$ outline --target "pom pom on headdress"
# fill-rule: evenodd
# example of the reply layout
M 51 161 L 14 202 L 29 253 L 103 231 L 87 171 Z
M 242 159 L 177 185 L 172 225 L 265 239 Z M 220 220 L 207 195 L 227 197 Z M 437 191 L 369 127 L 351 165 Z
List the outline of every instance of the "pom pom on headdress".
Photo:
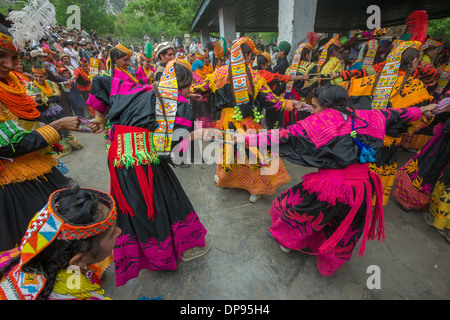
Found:
M 147 59 L 151 59 L 153 54 L 153 48 L 152 44 L 148 42 L 149 43 L 146 43 L 144 51 L 144 55 Z
M 9 19 L 13 24 L 9 31 L 13 39 L 13 44 L 18 50 L 22 50 L 34 40 L 39 40 L 46 36 L 47 31 L 55 25 L 56 25 L 55 8 L 48 0 L 29 0 L 22 10 L 18 11 L 12 11 L 9 16 Z
M 318 33 L 314 32 L 310 32 L 307 34 L 307 38 L 308 42 L 312 47 L 313 48 L 315 47 L 320 37 L 320 35 Z
M 408 39 L 411 41 L 418 41 L 422 43 L 426 41 L 427 37 L 428 27 L 428 15 L 426 11 L 422 10 L 416 10 L 408 17 L 406 22 L 407 28 L 407 33 L 412 36 Z
M 225 57 L 227 52 L 227 45 L 226 41 L 222 36 L 215 44 L 214 48 L 214 52 L 216 56 L 216 57 L 221 58 L 221 59 Z

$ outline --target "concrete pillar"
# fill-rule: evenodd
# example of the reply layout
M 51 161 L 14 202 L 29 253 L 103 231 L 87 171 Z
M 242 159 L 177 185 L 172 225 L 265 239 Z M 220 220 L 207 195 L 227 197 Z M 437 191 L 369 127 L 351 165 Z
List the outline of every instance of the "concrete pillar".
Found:
M 236 38 L 236 28 L 235 15 L 234 8 L 230 7 L 221 7 L 219 10 L 219 20 L 220 36 L 225 38 L 227 42 L 227 45 L 229 45 L 229 41 L 233 42 Z
M 205 46 L 209 43 L 210 39 L 210 34 L 208 29 L 201 29 L 200 32 L 200 40 L 203 49 L 207 47 Z
M 301 42 L 306 40 L 307 33 L 314 31 L 315 20 L 318 0 L 284 0 L 279 2 L 279 19 L 278 30 L 279 28 L 278 44 L 282 41 L 286 41 L 290 43 L 292 47 L 290 54 L 287 59 L 291 62 L 296 50 Z

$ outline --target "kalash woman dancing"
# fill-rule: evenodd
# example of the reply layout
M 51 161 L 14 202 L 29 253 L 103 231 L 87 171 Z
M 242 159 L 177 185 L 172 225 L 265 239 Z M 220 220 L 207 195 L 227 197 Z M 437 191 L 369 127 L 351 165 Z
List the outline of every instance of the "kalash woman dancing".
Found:
M 337 35 L 336 37 L 330 39 L 325 45 L 320 54 L 319 59 L 317 63 L 317 71 L 319 76 L 309 79 L 308 86 L 312 86 L 317 82 L 319 86 L 325 86 L 331 84 L 333 85 L 341 83 L 343 78 L 339 77 L 332 79 L 322 79 L 322 78 L 334 73 L 338 73 L 342 72 L 342 65 L 340 61 L 337 57 L 339 51 L 343 45 L 342 41 L 346 40 L 344 39 L 340 40 Z
M 405 211 L 420 210 L 426 210 L 424 217 L 428 224 L 434 227 L 450 242 L 450 188 L 449 184 L 450 178 L 450 90 L 439 103 L 436 109 L 435 120 L 437 124 L 435 128 L 435 136 L 415 155 L 399 170 L 396 177 L 397 181 L 396 188 L 394 189 L 393 196 Z
M 312 115 L 286 128 L 238 138 L 250 145 L 267 146 L 279 145 L 280 152 L 284 154 L 287 160 L 299 165 L 319 168 L 318 172 L 309 174 L 303 177 L 302 182 L 286 191 L 273 201 L 271 212 L 272 223 L 268 235 L 276 240 L 285 252 L 295 250 L 310 254 L 316 255 L 318 271 L 324 276 L 332 276 L 350 257 L 359 240 L 363 240 L 358 254 L 364 254 L 367 239 L 376 240 L 384 240 L 384 225 L 382 199 L 382 184 L 379 176 L 369 170 L 369 163 L 374 161 L 373 154 L 381 149 L 386 128 L 419 119 L 423 112 L 430 112 L 435 106 L 419 108 L 359 111 L 352 110 L 349 106 L 349 98 L 345 90 L 339 86 L 333 85 L 314 89 L 312 101 Z M 377 194 L 374 213 L 372 199 L 373 193 Z
M 317 43 L 319 36 L 320 35 L 314 32 L 309 32 L 307 35 L 308 42 L 301 43 L 294 56 L 293 62 L 287 72 L 291 77 L 298 76 L 302 76 L 303 79 L 289 82 L 286 87 L 286 90 L 284 94 L 285 99 L 297 100 L 309 104 L 310 102 L 310 93 L 318 86 L 318 82 L 309 83 L 309 78 L 314 78 L 311 74 L 317 74 L 318 69 L 317 65 L 311 62 L 311 53 Z M 288 113 L 285 112 L 283 119 L 283 126 L 287 126 L 295 123 L 309 116 L 309 111 L 302 111 L 294 110 L 294 112 Z
M 119 43 L 114 47 L 111 50 L 109 54 L 108 65 L 107 69 L 109 73 L 112 77 L 121 79 L 127 82 L 145 84 L 149 83 L 142 80 L 138 80 L 134 75 L 128 72 L 128 67 L 131 65 L 130 60 L 133 54 L 131 50 Z
M 252 129 L 257 132 L 263 128 L 259 123 L 262 117 L 259 112 L 259 107 L 281 111 L 292 111 L 294 107 L 294 100 L 285 100 L 274 95 L 263 78 L 254 70 L 250 67 L 250 63 L 254 57 L 260 53 L 251 39 L 244 37 L 237 40 L 231 49 L 231 64 L 218 69 L 212 74 L 207 76 L 205 81 L 192 87 L 193 92 L 203 94 L 209 94 L 213 107 L 213 117 L 217 120 L 217 111 L 220 111 L 220 119 L 214 122 L 214 128 L 225 131 L 224 140 L 231 141 L 231 136 L 225 133 L 230 130 L 236 130 L 242 134 Z M 280 186 L 290 181 L 290 177 L 283 163 L 280 160 L 277 172 L 270 175 L 262 175 L 261 171 L 264 163 L 264 169 L 271 170 L 272 164 L 265 161 L 268 159 L 267 155 L 258 155 L 257 161 L 251 161 L 255 164 L 249 164 L 248 158 L 244 161 L 236 156 L 229 144 L 224 144 L 214 180 L 220 188 L 233 188 L 247 190 L 251 195 L 249 201 L 254 203 L 261 199 L 263 194 L 274 194 Z M 295 107 L 300 107 L 298 102 Z
M 406 108 L 414 106 L 422 106 L 431 103 L 432 99 L 426 88 L 421 81 L 411 76 L 414 72 L 419 62 L 421 42 L 417 41 L 410 41 L 406 42 L 401 42 L 389 55 L 385 66 L 381 74 L 353 80 L 340 84 L 346 89 L 352 98 L 353 104 L 356 109 L 397 109 Z M 395 181 L 395 177 L 397 170 L 397 156 L 403 133 L 414 125 L 410 123 L 406 125 L 393 126 L 386 132 L 383 148 L 376 156 L 376 161 L 371 164 L 371 170 L 379 174 L 383 182 L 384 192 L 384 197 L 383 204 L 387 205 Z
M 29 82 L 26 87 L 27 88 L 26 93 L 34 98 L 37 103 L 37 107 L 40 112 L 40 116 L 38 120 L 49 125 L 52 122 L 65 116 L 64 111 L 61 105 L 61 93 L 56 83 L 53 82 L 47 79 L 47 71 L 42 67 L 36 67 L 38 66 L 32 68 L 33 76 L 33 81 Z M 72 132 L 63 130 L 65 131 L 60 132 L 62 139 L 59 143 L 63 148 L 57 153 L 57 157 L 61 157 L 73 151 L 71 150 L 79 150 L 83 148 L 83 144 L 74 136 Z
M 101 278 L 102 274 L 112 261 L 112 252 L 116 239 L 122 231 L 116 225 L 117 214 L 114 201 L 110 195 L 96 190 L 83 188 L 57 190 L 50 195 L 47 203 L 29 222 L 29 226 L 23 237 L 19 247 L 0 254 L 0 300 L 105 300 L 104 291 L 101 287 Z
M 68 117 L 56 120 L 48 124 L 39 122 L 40 113 L 34 100 L 26 94 L 26 88 L 12 72 L 20 61 L 20 51 L 23 47 L 16 48 L 13 43 L 14 35 L 9 32 L 12 26 L 10 21 L 0 14 L 0 252 L 16 247 L 20 242 L 30 220 L 45 204 L 48 200 L 48 196 L 57 189 L 67 186 L 68 181 L 57 168 L 58 163 L 52 154 L 54 153 L 52 146 L 58 143 L 61 139 L 59 132 L 63 130 L 78 131 L 80 121 L 75 117 Z
M 130 60 L 133 54 L 131 50 L 119 43 L 115 47 L 111 49 L 109 54 L 107 70 L 107 74 L 113 78 L 119 79 L 125 82 L 135 84 L 148 85 L 150 90 L 152 88 L 148 81 L 142 80 L 137 79 L 136 76 L 128 72 L 128 67 L 131 65 Z M 111 143 L 110 138 L 111 123 L 108 120 L 103 134 L 106 146 L 108 149 Z
M 92 128 L 96 133 L 100 133 L 106 121 L 106 114 L 112 126 L 112 141 L 108 154 L 108 163 L 111 181 L 111 192 L 118 205 L 118 225 L 123 231 L 116 244 L 114 255 L 117 286 L 122 286 L 129 280 L 137 277 L 140 270 L 147 269 L 152 271 L 167 270 L 176 270 L 179 260 L 188 261 L 206 254 L 210 247 L 210 243 L 205 241 L 206 231 L 171 167 L 171 154 L 185 147 L 186 137 L 181 144 L 178 132 L 191 132 L 193 125 L 193 114 L 186 97 L 189 93 L 193 78 L 190 65 L 186 60 L 178 59 L 168 63 L 158 86 L 153 90 L 151 86 L 145 86 L 134 84 L 115 78 L 104 76 L 94 78 L 88 103 L 96 110 L 96 119 Z M 180 148 L 173 151 L 173 147 Z

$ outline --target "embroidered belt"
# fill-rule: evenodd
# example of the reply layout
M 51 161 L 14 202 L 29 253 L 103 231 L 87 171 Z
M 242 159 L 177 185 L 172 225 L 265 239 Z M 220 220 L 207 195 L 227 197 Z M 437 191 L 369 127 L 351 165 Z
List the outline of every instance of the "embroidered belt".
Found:
M 159 158 L 153 145 L 153 132 L 142 128 L 126 126 L 114 125 L 114 140 L 109 151 L 115 168 L 128 168 L 142 165 L 155 164 L 159 164 Z

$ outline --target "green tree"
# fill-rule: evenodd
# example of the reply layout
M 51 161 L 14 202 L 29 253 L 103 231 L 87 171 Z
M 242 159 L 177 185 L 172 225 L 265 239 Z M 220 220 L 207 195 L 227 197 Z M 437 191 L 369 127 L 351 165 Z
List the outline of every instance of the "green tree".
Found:
M 51 3 L 55 6 L 56 12 L 56 19 L 58 23 L 65 25 L 67 20 L 70 16 L 70 13 L 67 13 L 67 8 L 72 5 L 80 6 L 80 13 L 81 25 L 89 29 L 94 28 L 99 33 L 114 33 L 114 26 L 115 16 L 107 12 L 107 9 L 109 4 L 107 0 L 52 0 Z
M 429 24 L 428 35 L 434 38 L 439 38 L 445 41 L 450 41 L 450 18 L 445 18 L 443 19 L 431 20 Z
M 119 38 L 122 44 L 126 45 L 135 44 L 140 44 L 143 42 L 143 38 L 146 33 L 151 37 L 157 33 L 155 27 L 157 24 L 154 18 L 147 18 L 143 16 L 136 15 L 128 12 L 122 12 L 118 14 L 114 26 L 115 32 Z
M 158 34 L 154 36 L 160 37 L 161 29 L 164 29 L 167 38 L 172 38 L 182 34 L 190 32 L 190 26 L 193 18 L 202 0 L 173 0 L 169 1 L 165 0 L 137 0 L 128 3 L 123 12 L 134 14 L 143 15 L 148 19 L 157 18 Z M 156 29 L 156 25 L 155 27 L 152 29 Z

